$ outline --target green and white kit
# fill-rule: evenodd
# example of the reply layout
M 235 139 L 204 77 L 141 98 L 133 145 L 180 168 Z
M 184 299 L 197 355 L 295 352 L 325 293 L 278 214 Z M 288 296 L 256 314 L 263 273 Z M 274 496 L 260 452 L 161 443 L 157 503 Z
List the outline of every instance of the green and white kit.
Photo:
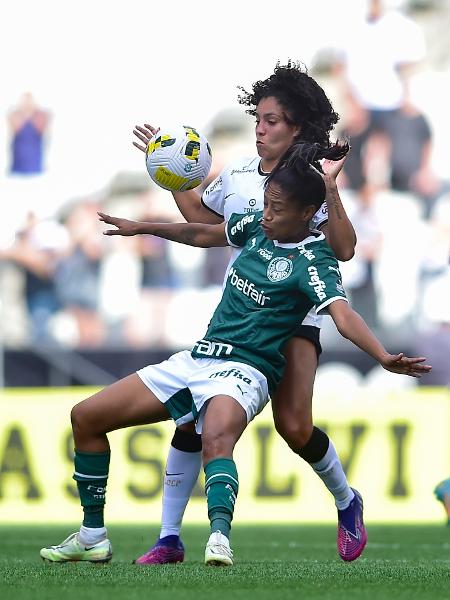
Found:
M 318 312 L 325 311 L 332 302 L 346 299 L 337 262 L 322 233 L 313 230 L 306 239 L 298 243 L 283 244 L 266 238 L 260 224 L 263 213 L 233 214 L 225 226 L 230 245 L 243 249 L 229 269 L 222 298 L 213 315 L 205 336 L 195 344 L 191 352 L 178 353 L 159 365 L 151 365 L 137 372 L 143 381 L 167 407 L 177 424 L 201 417 L 201 409 L 209 398 L 219 394 L 231 395 L 244 407 L 249 422 L 263 407 L 281 379 L 284 365 L 283 347 L 297 326 L 314 305 Z

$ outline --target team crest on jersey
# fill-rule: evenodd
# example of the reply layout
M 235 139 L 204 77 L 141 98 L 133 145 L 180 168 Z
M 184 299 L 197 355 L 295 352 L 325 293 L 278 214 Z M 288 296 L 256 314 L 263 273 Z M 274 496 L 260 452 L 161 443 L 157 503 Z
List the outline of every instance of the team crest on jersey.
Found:
M 282 257 L 274 257 L 269 264 L 267 270 L 267 276 L 270 281 L 274 282 L 278 282 L 288 278 L 291 274 L 293 270 L 293 265 L 292 261 L 288 258 Z

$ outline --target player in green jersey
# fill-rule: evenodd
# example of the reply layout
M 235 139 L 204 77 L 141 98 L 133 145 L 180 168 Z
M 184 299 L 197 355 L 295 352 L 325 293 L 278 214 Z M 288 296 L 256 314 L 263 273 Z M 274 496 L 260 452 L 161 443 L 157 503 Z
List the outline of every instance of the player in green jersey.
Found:
M 244 248 L 228 275 L 223 296 L 213 315 L 205 337 L 196 343 L 192 351 L 179 352 L 160 364 L 148 366 L 108 387 L 75 406 L 71 414 L 75 446 L 75 474 L 84 514 L 83 526 L 60 545 L 41 549 L 41 557 L 54 562 L 81 560 L 103 563 L 111 559 L 112 552 L 104 524 L 103 513 L 110 455 L 107 432 L 128 426 L 158 422 L 172 418 L 177 425 L 194 420 L 202 439 L 204 472 L 211 532 L 205 551 L 205 563 L 211 565 L 231 565 L 233 561 L 229 536 L 238 489 L 238 476 L 233 457 L 234 447 L 247 425 L 264 407 L 280 379 L 284 363 L 283 347 L 294 331 L 299 319 L 314 305 L 319 312 L 328 311 L 341 334 L 372 356 L 388 371 L 419 377 L 430 370 L 423 357 L 414 358 L 389 354 L 347 302 L 336 260 L 320 232 L 309 230 L 309 221 L 324 199 L 329 179 L 310 166 L 309 162 L 321 158 L 341 159 L 349 149 L 338 145 L 330 148 L 301 144 L 294 147 L 268 177 L 264 200 L 264 210 L 259 213 L 231 216 L 227 223 L 214 225 L 186 223 L 168 224 L 134 222 L 99 213 L 100 220 L 117 227 L 103 232 L 107 235 L 125 235 L 150 234 L 198 247 L 235 245 Z

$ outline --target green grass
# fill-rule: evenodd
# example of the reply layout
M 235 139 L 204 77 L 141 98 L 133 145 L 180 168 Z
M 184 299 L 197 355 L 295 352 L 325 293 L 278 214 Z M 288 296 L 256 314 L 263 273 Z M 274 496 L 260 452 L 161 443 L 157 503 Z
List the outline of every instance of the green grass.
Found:
M 208 530 L 206 526 L 185 526 L 183 538 L 187 547 L 186 562 L 182 564 L 152 567 L 139 567 L 130 564 L 158 535 L 155 527 L 111 526 L 108 531 L 114 547 L 114 560 L 108 565 L 79 564 L 45 564 L 39 557 L 39 547 L 59 542 L 75 529 L 70 527 L 0 527 L 0 599 L 5 600 L 53 599 L 64 600 L 195 600 L 250 599 L 273 600 L 348 599 L 441 600 L 450 599 L 450 529 L 443 526 L 369 526 L 369 544 L 362 557 L 353 563 L 346 564 L 337 557 L 335 543 L 335 527 L 298 525 L 288 526 L 238 526 L 233 527 L 232 544 L 235 554 L 235 565 L 230 568 L 206 568 L 202 561 Z

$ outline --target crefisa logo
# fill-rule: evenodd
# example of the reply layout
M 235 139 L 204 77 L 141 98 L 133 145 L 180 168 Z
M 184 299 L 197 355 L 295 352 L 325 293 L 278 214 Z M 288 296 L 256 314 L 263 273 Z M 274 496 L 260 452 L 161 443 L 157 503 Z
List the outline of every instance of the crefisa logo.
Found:
M 293 265 L 292 261 L 288 258 L 282 257 L 275 257 L 269 264 L 267 270 L 267 276 L 270 281 L 274 282 L 278 282 L 288 278 L 293 270 Z

